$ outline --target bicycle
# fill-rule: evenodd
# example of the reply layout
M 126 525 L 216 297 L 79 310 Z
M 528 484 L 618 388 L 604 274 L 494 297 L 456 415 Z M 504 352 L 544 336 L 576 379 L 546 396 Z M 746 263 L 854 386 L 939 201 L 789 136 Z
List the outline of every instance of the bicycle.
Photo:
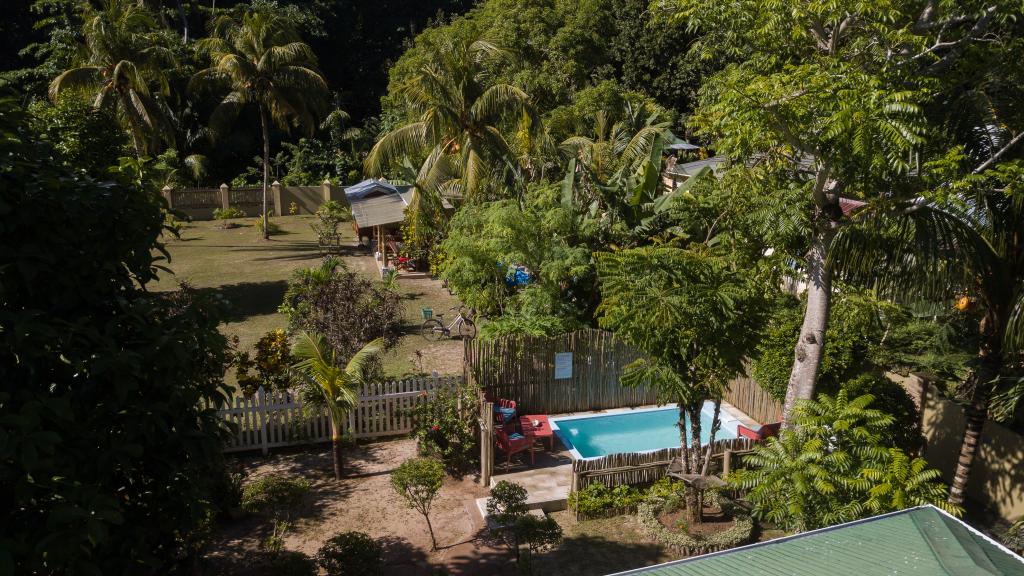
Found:
M 443 338 L 447 337 L 451 337 L 453 332 L 458 334 L 463 340 L 476 337 L 477 333 L 477 329 L 471 318 L 472 314 L 472 309 L 465 316 L 462 312 L 462 306 L 452 308 L 449 310 L 458 312 L 456 316 L 450 324 L 445 326 L 442 320 L 442 314 L 433 315 L 431 312 L 427 320 L 425 320 L 421 326 L 421 334 L 427 341 L 438 341 Z M 427 310 L 424 310 L 424 316 L 428 315 Z

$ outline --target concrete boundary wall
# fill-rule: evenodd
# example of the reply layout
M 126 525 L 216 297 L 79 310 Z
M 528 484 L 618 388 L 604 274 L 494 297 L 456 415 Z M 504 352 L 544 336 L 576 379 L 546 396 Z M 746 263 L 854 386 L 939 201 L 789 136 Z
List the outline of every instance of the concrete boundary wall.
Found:
M 171 209 L 183 213 L 194 221 L 212 220 L 214 209 L 236 208 L 243 211 L 250 218 L 262 213 L 262 187 L 231 188 L 226 183 L 217 188 L 197 188 L 175 189 L 166 186 L 161 192 Z M 272 216 L 281 216 L 290 214 L 293 203 L 297 214 L 313 214 L 325 201 L 332 200 L 345 202 L 344 188 L 325 182 L 319 186 L 285 186 L 275 181 L 268 189 L 267 200 L 269 212 Z

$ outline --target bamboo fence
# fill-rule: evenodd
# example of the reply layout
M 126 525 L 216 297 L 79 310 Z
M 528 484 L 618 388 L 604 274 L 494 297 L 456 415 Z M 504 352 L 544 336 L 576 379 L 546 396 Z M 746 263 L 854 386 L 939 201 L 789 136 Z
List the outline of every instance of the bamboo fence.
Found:
M 681 448 L 669 448 L 649 452 L 612 454 L 599 458 L 573 461 L 573 471 L 572 491 L 580 490 L 595 482 L 600 482 L 611 488 L 620 485 L 635 485 L 650 484 L 665 476 L 666 470 L 672 459 L 681 456 Z M 728 452 L 748 451 L 756 442 L 746 438 L 716 440 L 713 450 L 713 459 Z
M 477 339 L 467 340 L 465 344 L 465 377 L 493 397 L 515 399 L 522 413 L 557 414 L 656 404 L 655 390 L 647 387 L 629 388 L 620 385 L 620 379 L 624 367 L 640 357 L 639 353 L 609 332 L 591 329 L 585 329 L 552 338 L 532 337 L 508 337 L 487 341 Z M 556 353 L 572 353 L 572 369 L 570 378 L 555 378 L 555 361 Z
M 740 410 L 755 420 L 763 424 L 781 422 L 783 413 L 783 406 L 750 377 L 740 376 L 731 382 L 723 398 L 727 402 Z

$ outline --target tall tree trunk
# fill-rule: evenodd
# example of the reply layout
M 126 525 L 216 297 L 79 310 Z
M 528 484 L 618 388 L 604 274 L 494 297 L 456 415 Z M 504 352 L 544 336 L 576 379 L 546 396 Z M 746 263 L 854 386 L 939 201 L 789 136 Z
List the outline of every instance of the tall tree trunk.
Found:
M 978 353 L 979 363 L 968 379 L 967 386 L 971 393 L 971 401 L 965 413 L 966 419 L 964 434 L 958 460 L 950 490 L 948 502 L 955 505 L 962 505 L 965 499 L 965 493 L 982 434 L 984 424 L 987 419 L 993 383 L 1001 371 L 1002 363 L 1002 344 L 1003 330 L 996 327 L 999 325 L 997 314 L 990 308 L 981 322 L 980 329 L 982 336 Z
M 792 411 L 798 401 L 813 398 L 816 382 L 824 352 L 825 336 L 830 314 L 832 272 L 830 264 L 827 259 L 829 247 L 836 233 L 835 228 L 830 221 L 823 229 L 816 232 L 813 238 L 811 248 L 806 258 L 808 282 L 806 296 L 807 305 L 799 337 L 795 347 L 794 361 L 785 398 L 783 420 L 788 426 L 792 416 Z
M 706 449 L 703 465 L 700 474 L 703 476 L 708 474 L 710 466 L 710 461 L 712 456 L 717 433 L 721 424 L 720 417 L 722 398 L 715 399 L 713 416 L 708 445 Z
M 269 145 L 269 129 L 266 109 L 262 104 L 259 108 L 260 112 L 263 142 L 263 172 L 262 195 L 262 208 L 263 240 L 269 240 L 268 211 L 268 198 L 269 160 L 270 143 Z
M 336 417 L 331 417 L 332 435 L 332 455 L 334 475 L 336 480 L 341 480 L 343 476 L 343 446 L 342 429 L 341 424 Z
M 690 443 L 691 456 L 690 461 L 690 474 L 698 474 L 701 466 L 701 422 L 700 418 L 703 402 L 698 402 L 695 407 L 691 406 L 689 412 L 689 421 L 691 438 Z M 691 525 L 698 525 L 702 523 L 703 489 L 687 487 L 687 504 L 690 517 L 689 521 Z

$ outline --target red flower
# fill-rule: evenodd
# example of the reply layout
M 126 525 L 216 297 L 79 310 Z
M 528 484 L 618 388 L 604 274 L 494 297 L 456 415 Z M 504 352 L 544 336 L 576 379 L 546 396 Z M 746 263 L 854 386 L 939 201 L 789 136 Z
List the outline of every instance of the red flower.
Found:
M 440 426 L 438 425 L 433 425 L 431 428 L 431 430 L 435 431 L 439 431 L 440 430 Z

